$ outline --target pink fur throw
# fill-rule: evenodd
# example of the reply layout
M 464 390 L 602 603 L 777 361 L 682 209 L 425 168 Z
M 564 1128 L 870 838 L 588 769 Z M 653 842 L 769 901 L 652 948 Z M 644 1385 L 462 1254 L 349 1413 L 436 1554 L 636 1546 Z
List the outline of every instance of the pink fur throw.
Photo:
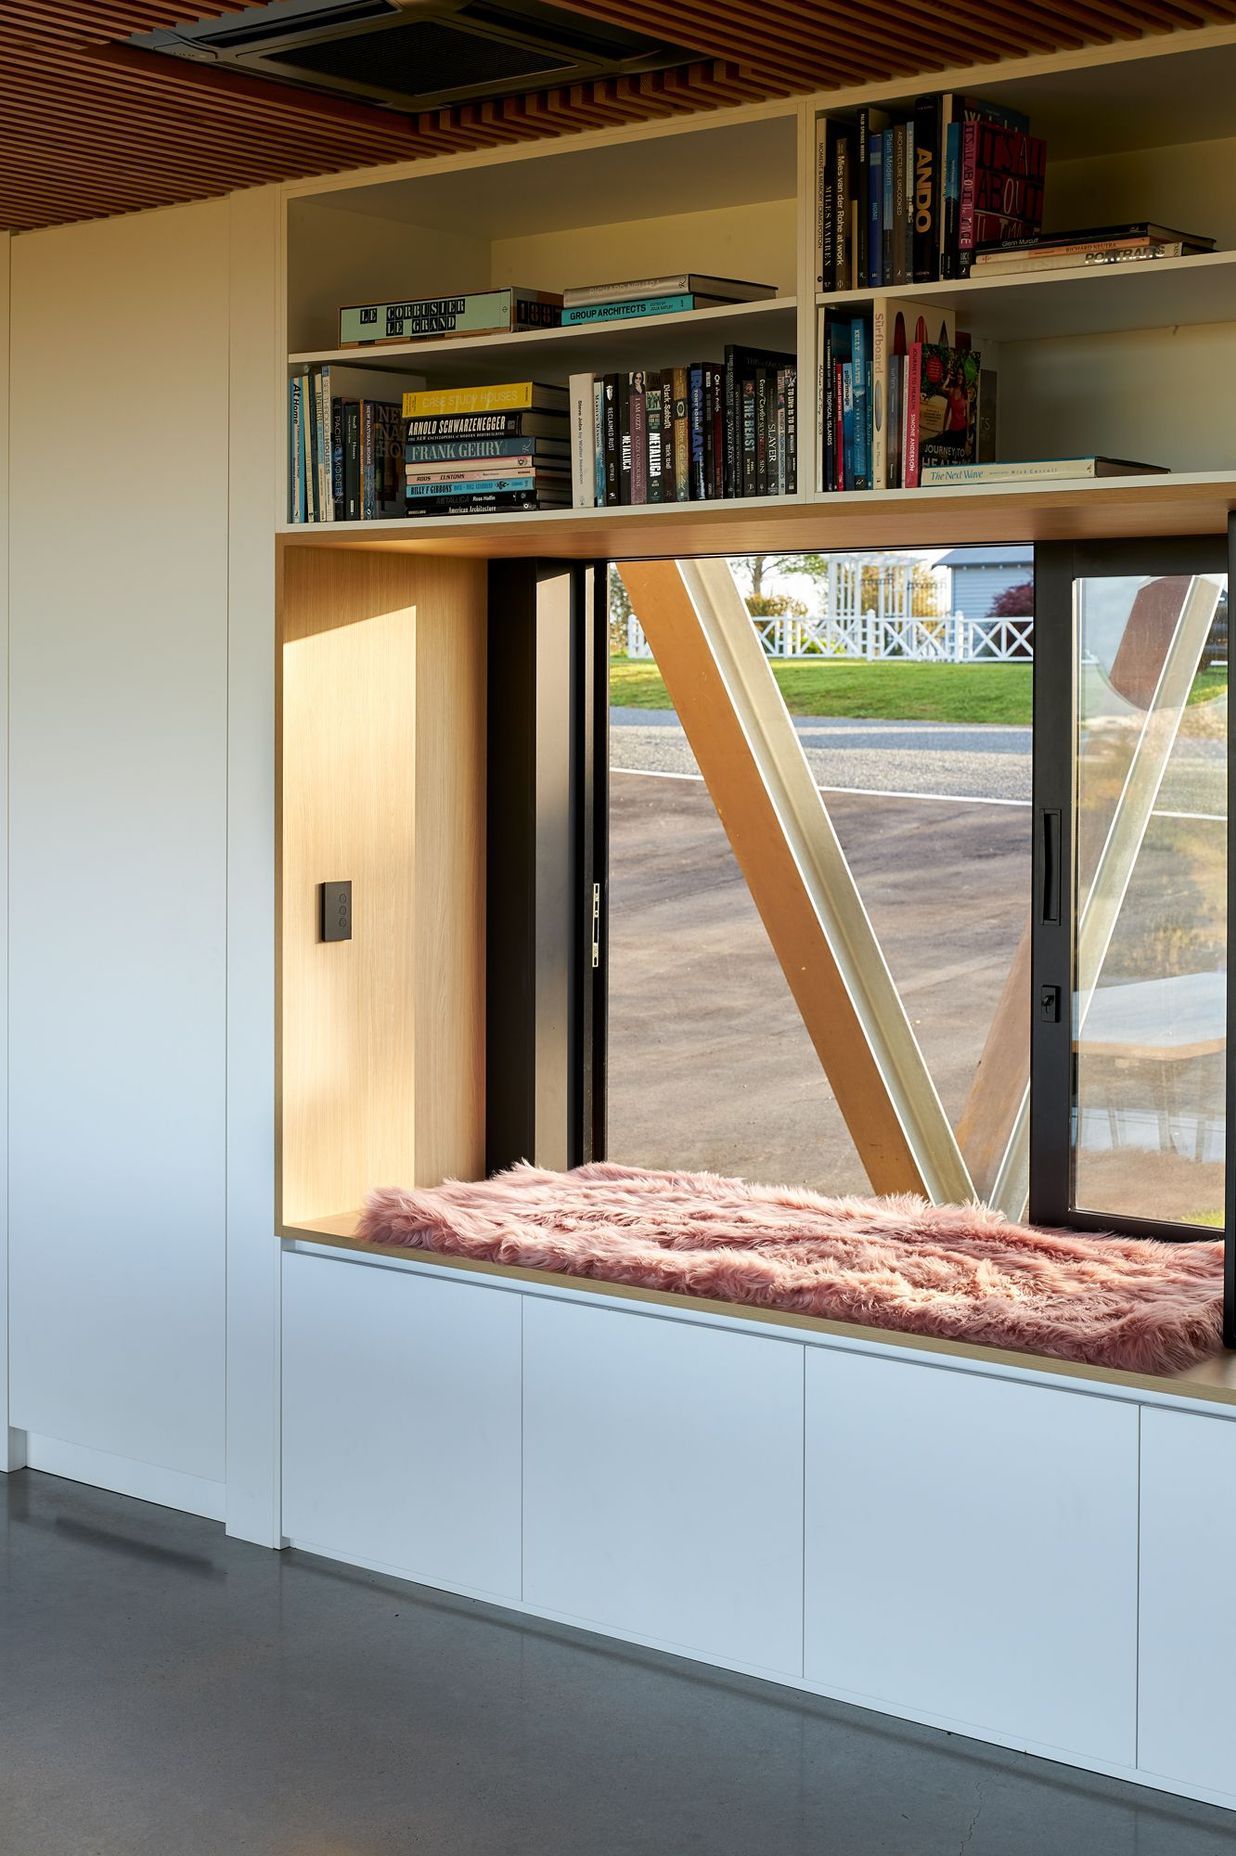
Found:
M 1020 1226 L 977 1204 L 934 1207 L 915 1197 L 827 1198 L 802 1189 L 764 1187 L 709 1174 L 664 1173 L 601 1162 L 561 1174 L 522 1164 L 486 1181 L 419 1190 L 383 1189 L 370 1194 L 356 1234 L 367 1241 L 959 1340 L 1147 1373 L 1178 1371 L 1221 1349 L 1222 1245 L 1210 1241 L 1178 1244 L 1051 1232 Z

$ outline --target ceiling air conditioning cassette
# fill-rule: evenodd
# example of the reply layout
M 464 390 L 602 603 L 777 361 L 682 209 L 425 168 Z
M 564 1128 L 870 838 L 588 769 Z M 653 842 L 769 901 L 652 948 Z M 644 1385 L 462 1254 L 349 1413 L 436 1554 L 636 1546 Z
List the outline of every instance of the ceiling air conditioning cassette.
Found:
M 413 112 L 599 78 L 686 64 L 700 54 L 624 28 L 585 19 L 538 0 L 275 0 L 231 14 L 134 36 L 127 42 L 140 48 Z

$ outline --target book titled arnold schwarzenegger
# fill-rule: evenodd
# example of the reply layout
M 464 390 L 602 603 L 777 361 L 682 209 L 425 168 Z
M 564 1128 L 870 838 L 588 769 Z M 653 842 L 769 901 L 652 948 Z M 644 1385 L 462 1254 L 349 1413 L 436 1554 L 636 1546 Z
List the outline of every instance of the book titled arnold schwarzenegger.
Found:
M 562 295 L 517 287 L 428 299 L 402 300 L 345 307 L 340 310 L 340 347 L 364 346 L 389 342 L 472 336 L 560 326 L 562 318 Z

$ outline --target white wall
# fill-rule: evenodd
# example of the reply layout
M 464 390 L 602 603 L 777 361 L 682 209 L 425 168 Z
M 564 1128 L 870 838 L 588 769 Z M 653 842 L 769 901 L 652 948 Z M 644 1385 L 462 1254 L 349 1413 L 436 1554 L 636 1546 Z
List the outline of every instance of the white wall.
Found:
M 275 247 L 273 197 L 266 193 L 35 233 L 13 238 L 10 595 L 10 1423 L 26 1432 L 30 1463 L 222 1517 L 227 1466 L 225 1411 L 229 1132 L 241 1151 L 236 1264 L 273 1248 L 271 1014 L 273 548 L 269 488 L 229 535 L 230 464 L 249 465 L 247 482 L 271 483 Z M 273 1507 L 274 1257 L 266 1287 L 251 1283 L 246 1343 L 273 1391 L 248 1468 L 248 1508 Z M 228 1115 L 229 962 L 243 979 L 244 1029 L 257 1071 Z M 234 380 L 268 394 L 257 414 L 241 405 L 240 432 L 261 431 L 260 451 L 229 460 L 229 398 Z M 229 649 L 240 676 L 237 740 L 229 743 Z M 232 338 L 233 303 L 247 319 L 238 350 Z M 229 866 L 237 889 L 229 940 Z M 229 804 L 241 837 L 229 846 Z

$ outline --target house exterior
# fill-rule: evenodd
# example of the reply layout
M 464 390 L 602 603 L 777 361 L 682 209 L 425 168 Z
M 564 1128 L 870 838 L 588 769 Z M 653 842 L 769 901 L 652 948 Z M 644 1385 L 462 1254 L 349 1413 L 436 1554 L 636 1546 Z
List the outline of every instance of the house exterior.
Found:
M 969 618 L 983 618 L 988 616 L 996 599 L 1008 589 L 1033 578 L 1033 547 L 1027 544 L 953 549 L 941 557 L 938 565 L 949 570 L 952 577 L 952 589 L 949 610 Z

